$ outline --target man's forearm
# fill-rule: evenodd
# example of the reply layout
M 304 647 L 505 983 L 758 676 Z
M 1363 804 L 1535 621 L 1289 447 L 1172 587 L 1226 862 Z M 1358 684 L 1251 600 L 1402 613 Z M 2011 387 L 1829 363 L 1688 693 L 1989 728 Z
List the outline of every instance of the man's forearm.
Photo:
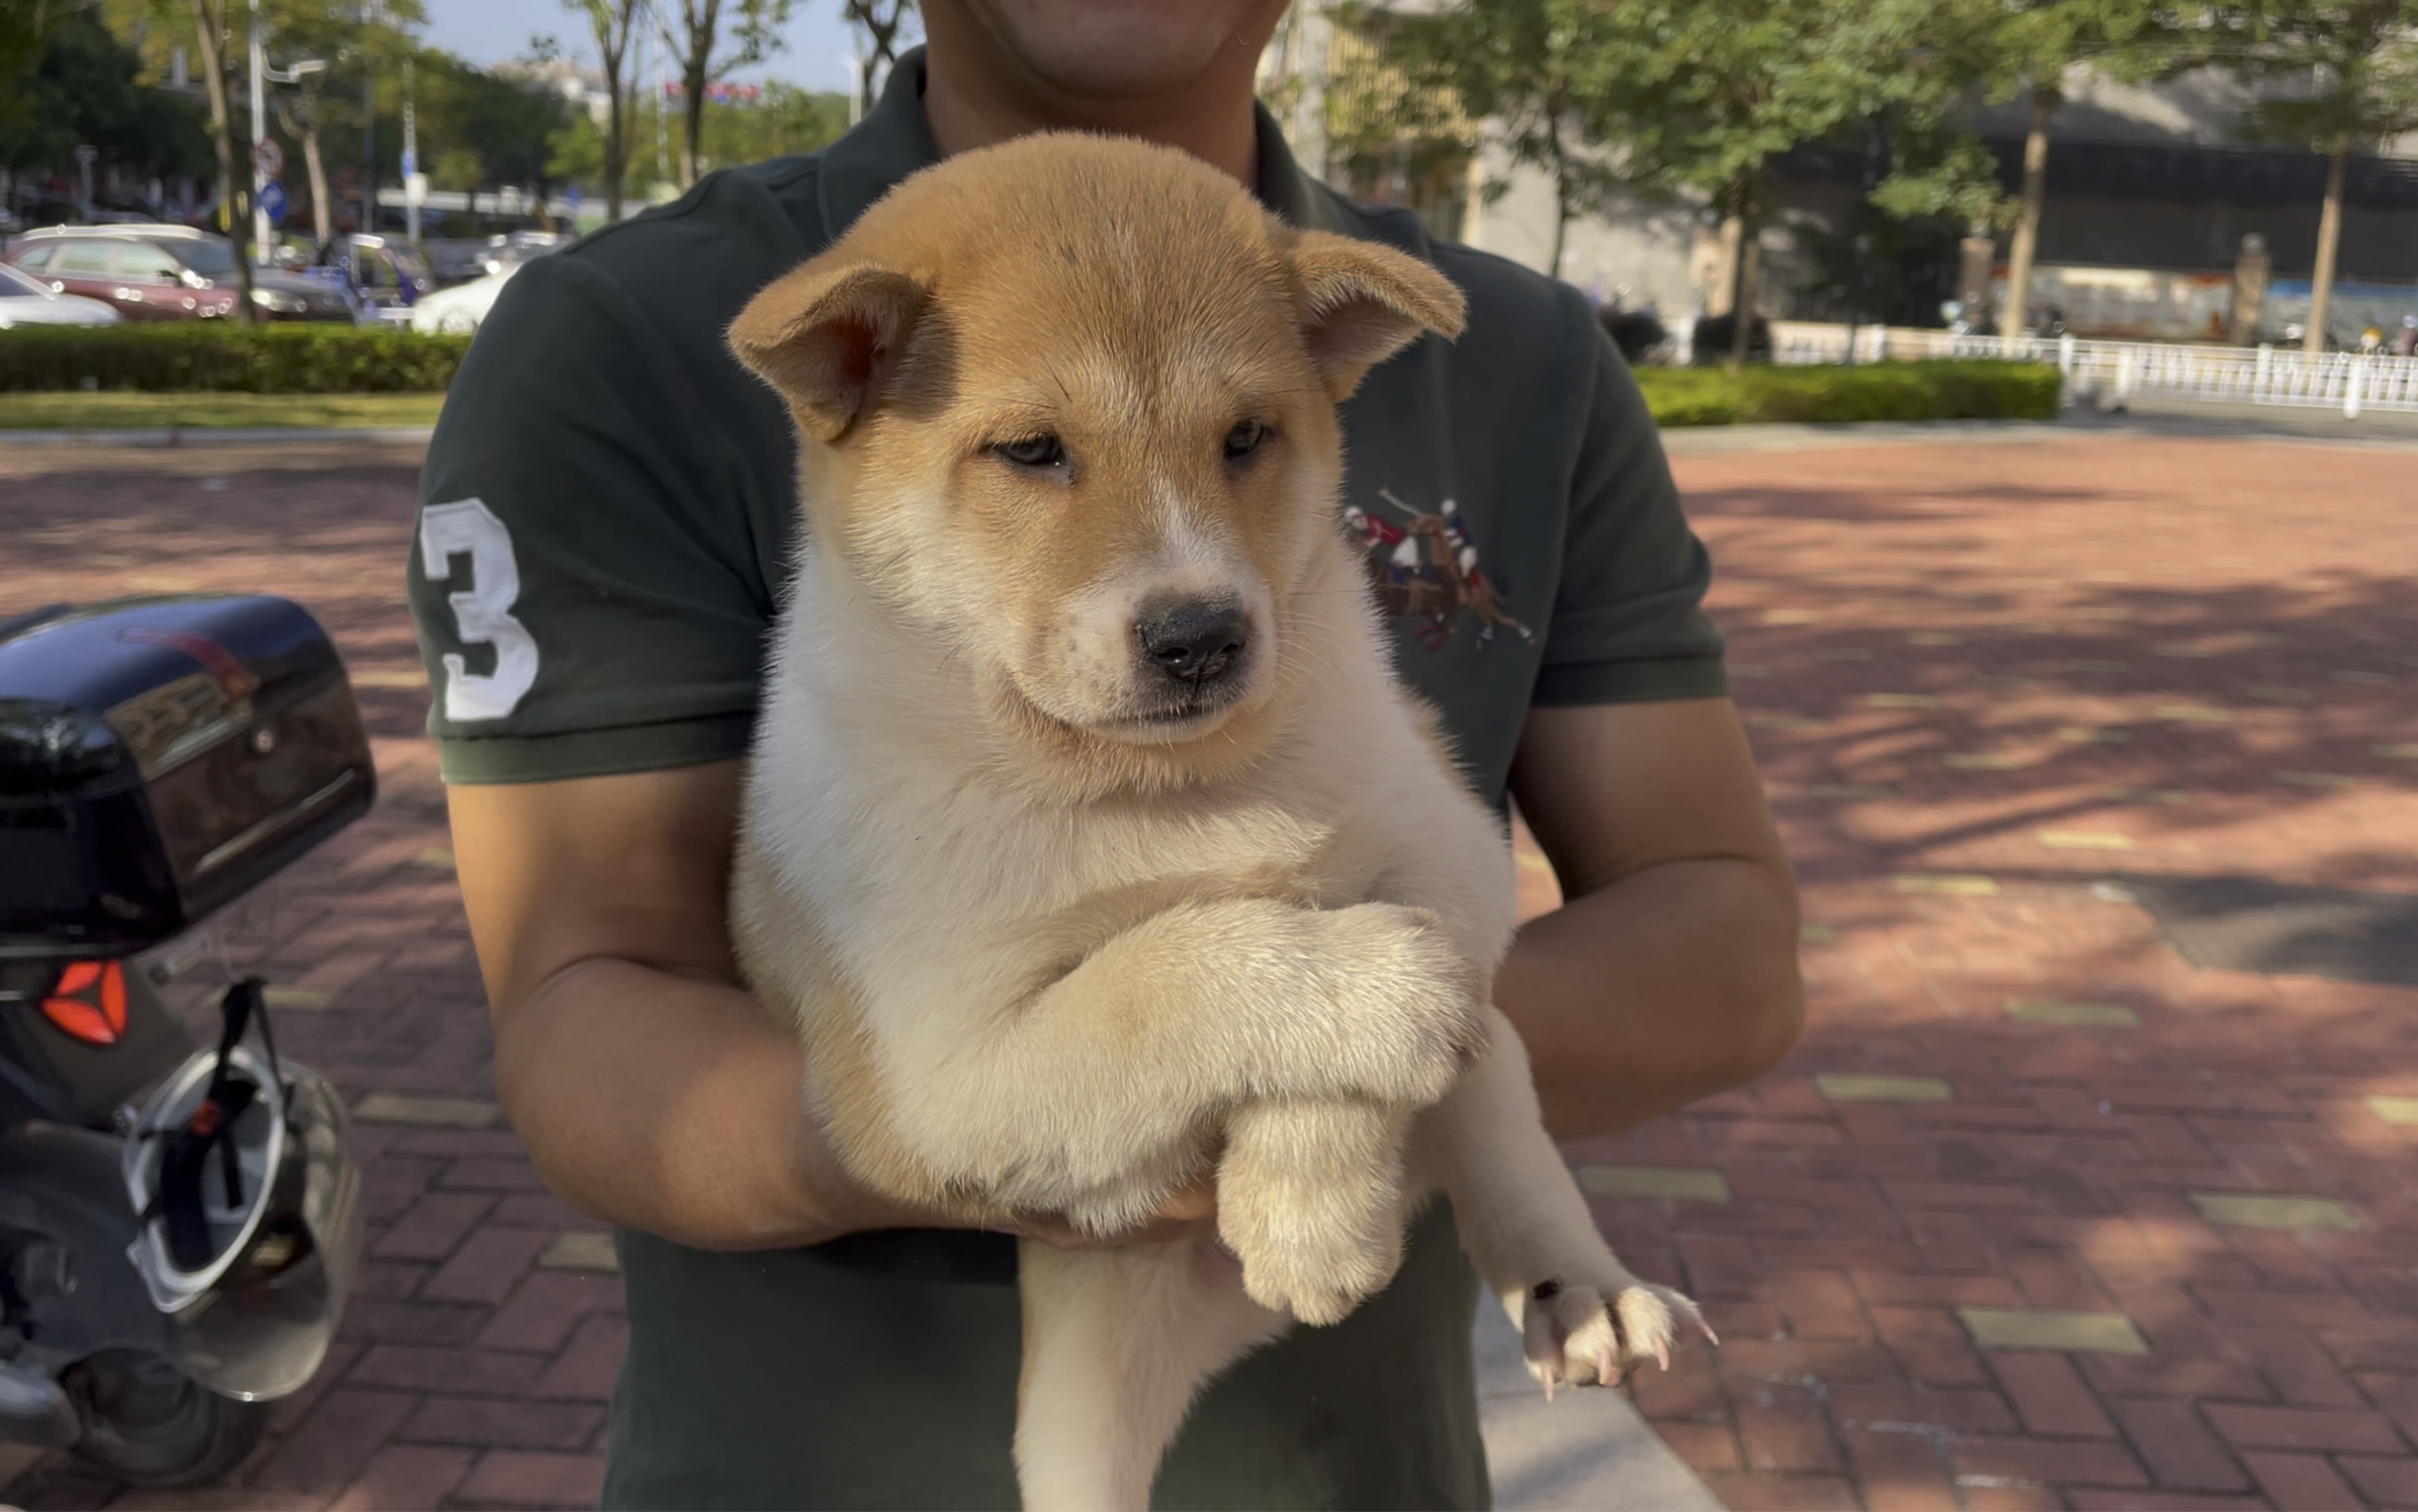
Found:
M 1521 1031 L 1535 1070 L 1547 1123 L 1556 1139 L 1570 1140 L 1624 1129 L 1758 1077 L 1783 1057 L 1802 1022 L 1802 997 L 1797 964 L 1798 921 L 1794 886 L 1775 868 L 1746 860 L 1713 859 L 1668 863 L 1638 871 L 1571 901 L 1523 927 L 1496 980 L 1496 1002 Z
M 803 1115 L 803 1059 L 799 1043 L 739 987 L 601 958 L 568 967 L 499 1018 L 496 1078 L 502 1102 L 549 1184 L 568 1201 L 597 1217 L 703 1248 L 745 1249 L 820 1243 L 866 1223 L 853 1192 Z

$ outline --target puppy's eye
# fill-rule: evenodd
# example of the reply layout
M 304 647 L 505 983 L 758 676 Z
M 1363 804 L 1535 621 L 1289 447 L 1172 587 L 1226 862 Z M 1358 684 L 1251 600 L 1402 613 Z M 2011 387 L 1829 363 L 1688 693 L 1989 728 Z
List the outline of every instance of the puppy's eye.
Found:
M 1224 456 L 1231 461 L 1244 460 L 1256 452 L 1273 433 L 1270 427 L 1259 420 L 1246 420 L 1235 424 L 1226 436 L 1224 443 Z
M 1013 441 L 994 444 L 990 449 L 993 453 L 1015 466 L 1031 468 L 1051 468 L 1063 466 L 1068 460 L 1062 439 L 1053 435 L 1043 434 Z

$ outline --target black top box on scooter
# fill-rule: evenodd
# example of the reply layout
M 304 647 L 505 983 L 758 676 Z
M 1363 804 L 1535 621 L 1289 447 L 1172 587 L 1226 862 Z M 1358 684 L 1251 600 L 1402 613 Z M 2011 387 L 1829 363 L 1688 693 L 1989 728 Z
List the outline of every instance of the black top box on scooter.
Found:
M 300 606 L 273 596 L 179 596 L 121 600 L 78 610 L 61 606 L 0 622 L 0 959 L 100 959 L 127 955 L 167 940 L 259 884 L 372 806 L 375 770 L 345 669 L 323 628 Z

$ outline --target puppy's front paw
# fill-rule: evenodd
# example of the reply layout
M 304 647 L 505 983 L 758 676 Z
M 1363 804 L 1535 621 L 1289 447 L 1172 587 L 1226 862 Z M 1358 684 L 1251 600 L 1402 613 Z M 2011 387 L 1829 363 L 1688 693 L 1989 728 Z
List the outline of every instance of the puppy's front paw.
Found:
M 1355 1077 L 1366 1094 L 1406 1106 L 1427 1107 L 1442 1099 L 1461 1075 L 1484 1056 L 1490 1042 L 1481 976 L 1431 911 L 1384 903 L 1351 907 L 1324 915 L 1335 1006 L 1347 1047 L 1340 1069 Z
M 1338 1321 L 1390 1281 L 1401 1260 L 1403 1220 L 1400 1116 L 1356 1103 L 1256 1104 L 1239 1110 L 1229 1124 L 1229 1144 L 1217 1176 L 1219 1237 L 1242 1263 L 1245 1290 L 1255 1302 L 1317 1326 Z
M 1719 1343 L 1692 1300 L 1668 1288 L 1633 1280 L 1609 1295 L 1595 1287 L 1549 1279 L 1531 1288 L 1523 1310 L 1523 1351 L 1531 1373 L 1542 1382 L 1549 1400 L 1560 1383 L 1581 1386 L 1615 1384 L 1638 1363 L 1651 1358 L 1668 1368 L 1670 1346 L 1688 1330 L 1701 1332 L 1707 1340 Z

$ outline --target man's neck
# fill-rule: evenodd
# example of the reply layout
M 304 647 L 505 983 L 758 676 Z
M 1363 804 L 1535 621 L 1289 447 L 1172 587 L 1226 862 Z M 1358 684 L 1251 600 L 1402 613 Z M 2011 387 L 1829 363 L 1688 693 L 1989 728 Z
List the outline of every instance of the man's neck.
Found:
M 1041 130 L 1074 130 L 1136 137 L 1184 150 L 1232 176 L 1247 189 L 1256 189 L 1258 153 L 1252 70 L 1248 66 L 1212 70 L 1181 95 L 1140 100 L 1103 100 L 1069 97 L 1038 79 L 994 66 L 999 54 L 983 49 L 981 38 L 934 36 L 927 45 L 924 101 L 927 124 L 943 157 Z M 936 7 L 927 23 L 940 22 L 941 11 Z

